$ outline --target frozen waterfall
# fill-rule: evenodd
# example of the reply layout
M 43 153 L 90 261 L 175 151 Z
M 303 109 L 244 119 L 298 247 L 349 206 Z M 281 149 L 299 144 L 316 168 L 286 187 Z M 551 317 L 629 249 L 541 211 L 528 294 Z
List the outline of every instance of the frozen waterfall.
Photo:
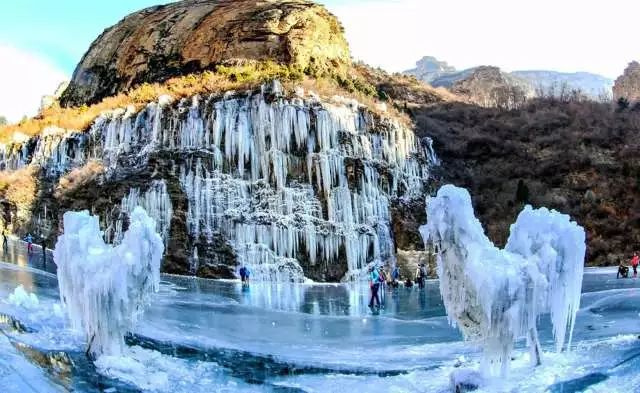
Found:
M 125 347 L 124 336 L 132 327 L 148 302 L 150 294 L 159 289 L 160 273 L 160 263 L 164 248 L 161 237 L 156 232 L 156 223 L 147 214 L 144 209 L 137 207 L 132 211 L 130 225 L 119 245 L 114 247 L 104 243 L 97 218 L 86 211 L 80 212 L 68 212 L 64 214 L 64 234 L 59 237 L 54 252 L 54 260 L 58 268 L 57 273 L 61 300 L 65 307 L 72 327 L 84 333 L 88 343 L 88 352 L 95 356 L 106 354 L 113 355 L 120 355 Z
M 571 334 L 579 307 L 585 252 L 585 231 L 568 216 L 546 208 L 536 209 L 526 206 L 511 227 L 511 233 L 504 251 L 496 248 L 486 236 L 480 223 L 475 217 L 469 192 L 447 184 L 439 190 L 436 197 L 427 200 L 427 224 L 421 227 L 423 238 L 436 246 L 441 292 L 450 322 L 458 326 L 467 340 L 480 340 L 484 353 L 482 372 L 487 376 L 507 373 L 514 341 L 525 337 L 532 353 L 532 361 L 540 363 L 540 349 L 538 341 L 536 323 L 540 315 L 550 313 L 557 350 L 562 350 L 569 332 L 568 348 L 571 341 Z
M 303 267 L 340 263 L 347 266 L 346 278 L 355 278 L 373 261 L 384 263 L 394 260 L 394 240 L 390 228 L 390 207 L 394 202 L 420 198 L 431 166 L 439 164 L 429 138 L 419 141 L 409 127 L 392 118 L 376 115 L 353 100 L 337 97 L 322 101 L 313 92 L 286 99 L 276 82 L 269 93 L 266 84 L 259 92 L 229 93 L 222 96 L 196 96 L 175 102 L 167 95 L 139 110 L 133 106 L 103 112 L 93 123 L 88 132 L 67 131 L 53 127 L 31 139 L 18 136 L 12 143 L 0 146 L 0 168 L 15 169 L 28 165 L 40 165 L 52 179 L 91 160 L 100 161 L 105 166 L 104 182 L 135 180 L 134 185 L 122 199 L 119 212 L 99 212 L 106 215 L 105 237 L 116 244 L 120 241 L 126 216 L 135 206 L 143 206 L 157 222 L 157 228 L 167 245 L 172 212 L 171 199 L 183 201 L 182 195 L 169 195 L 165 181 L 154 180 L 142 185 L 136 175 L 153 164 L 167 182 L 179 181 L 186 198 L 188 243 L 183 246 L 201 256 L 198 263 L 206 263 L 207 254 L 197 250 L 221 240 L 231 246 L 239 265 L 249 265 L 255 280 L 304 281 Z

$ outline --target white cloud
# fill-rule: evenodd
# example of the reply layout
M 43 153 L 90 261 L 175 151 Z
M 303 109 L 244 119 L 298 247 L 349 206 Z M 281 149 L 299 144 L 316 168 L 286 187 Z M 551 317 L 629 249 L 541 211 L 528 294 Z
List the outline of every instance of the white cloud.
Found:
M 391 71 L 401 71 L 412 67 L 415 62 L 424 55 L 431 55 L 447 61 L 459 69 L 484 64 L 499 66 L 507 70 L 548 69 L 563 71 L 590 71 L 613 77 L 621 74 L 628 62 L 640 56 L 634 41 L 637 36 L 637 17 L 640 13 L 640 2 L 624 0 L 522 0 L 390 0 L 332 3 L 328 0 L 328 8 L 342 20 L 354 57 Z
M 52 94 L 61 82 L 68 80 L 70 77 L 42 58 L 29 52 L 0 43 L 0 115 L 4 116 L 11 122 L 19 121 L 24 115 L 31 116 L 37 113 L 42 96 Z

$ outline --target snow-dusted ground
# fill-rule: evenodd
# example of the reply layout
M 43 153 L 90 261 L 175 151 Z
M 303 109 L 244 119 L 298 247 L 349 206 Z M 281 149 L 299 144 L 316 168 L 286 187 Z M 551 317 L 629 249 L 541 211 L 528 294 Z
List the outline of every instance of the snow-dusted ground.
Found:
M 379 315 L 372 316 L 366 307 L 366 287 L 310 284 L 284 285 L 253 284 L 244 292 L 238 282 L 210 281 L 168 276 L 163 276 L 160 291 L 134 331 L 141 338 L 137 344 L 155 349 L 131 348 L 126 358 L 102 358 L 96 366 L 103 380 L 92 377 L 95 370 L 75 368 L 71 386 L 79 391 L 98 391 L 111 381 L 120 381 L 134 390 L 191 392 L 210 391 L 272 391 L 283 387 L 291 391 L 326 392 L 444 392 L 449 391 L 449 376 L 454 370 L 479 367 L 480 355 L 474 344 L 462 342 L 460 334 L 448 325 L 435 281 L 430 281 L 425 292 L 400 288 L 395 294 L 387 293 L 386 306 Z M 547 317 L 540 320 L 540 336 L 544 350 L 543 366 L 533 370 L 529 366 L 528 352 L 521 343 L 515 349 L 509 380 L 484 388 L 488 392 L 640 392 L 640 374 L 636 366 L 640 358 L 640 280 L 616 280 L 613 269 L 585 269 L 582 303 L 577 316 L 573 347 L 570 353 L 554 354 L 551 327 Z M 20 342 L 39 349 L 58 350 L 76 354 L 83 350 L 81 336 L 68 331 L 55 305 L 59 303 L 55 276 L 28 267 L 40 263 L 35 256 L 30 261 L 22 252 L 6 257 L 16 264 L 0 264 L 0 314 L 10 315 L 38 332 L 19 333 L 0 321 L 0 328 L 9 338 L 0 335 L 0 383 L 1 391 L 30 392 L 30 384 L 38 383 L 36 391 L 57 391 L 45 372 L 20 354 Z M 38 297 L 38 307 L 29 309 L 7 301 L 18 285 Z

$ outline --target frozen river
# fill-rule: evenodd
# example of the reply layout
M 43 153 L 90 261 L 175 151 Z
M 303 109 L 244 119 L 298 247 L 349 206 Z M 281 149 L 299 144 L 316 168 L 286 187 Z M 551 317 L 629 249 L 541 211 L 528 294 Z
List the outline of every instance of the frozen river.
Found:
M 43 264 L 39 249 L 29 258 L 20 245 L 3 256 L 0 265 L 0 373 L 0 392 L 97 391 L 134 391 L 201 392 L 224 391 L 341 392 L 449 392 L 449 374 L 457 368 L 478 368 L 479 353 L 473 343 L 465 343 L 456 329 L 449 326 L 439 294 L 437 281 L 429 281 L 425 290 L 400 288 L 386 293 L 385 305 L 379 315 L 372 315 L 367 306 L 368 287 L 360 285 L 277 285 L 253 283 L 248 289 L 233 281 L 213 281 L 163 275 L 161 289 L 128 341 L 133 347 L 129 358 L 103 359 L 96 367 L 84 357 L 82 340 L 66 328 L 60 312 L 55 267 L 52 263 Z M 545 352 L 543 366 L 531 371 L 526 350 L 519 348 L 512 363 L 512 374 L 507 381 L 497 381 L 484 391 L 531 392 L 640 392 L 640 339 L 640 280 L 615 278 L 615 269 L 585 269 L 581 307 L 576 322 L 573 347 L 570 353 L 556 354 L 551 352 L 552 342 L 549 321 L 540 320 L 540 332 Z M 39 297 L 39 304 L 29 307 L 13 305 L 7 299 L 19 284 Z

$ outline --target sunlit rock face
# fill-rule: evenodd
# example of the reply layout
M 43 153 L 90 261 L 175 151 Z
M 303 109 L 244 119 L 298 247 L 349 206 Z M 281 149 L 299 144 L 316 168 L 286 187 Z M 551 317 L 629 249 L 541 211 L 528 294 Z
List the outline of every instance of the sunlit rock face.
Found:
M 325 102 L 313 94 L 284 97 L 279 83 L 255 92 L 212 97 L 197 96 L 175 103 L 167 96 L 139 111 L 131 107 L 105 113 L 95 120 L 89 131 L 81 133 L 53 130 L 37 138 L 6 146 L 0 164 L 7 168 L 34 165 L 42 166 L 41 185 L 59 189 L 59 176 L 69 177 L 90 160 L 100 162 L 105 171 L 82 187 L 40 198 L 33 212 L 44 226 L 56 228 L 64 210 L 87 208 L 100 215 L 106 240 L 118 243 L 128 225 L 128 215 L 137 206 L 141 206 L 156 220 L 156 229 L 165 243 L 166 255 L 163 271 L 209 277 L 234 277 L 238 265 L 248 265 L 255 280 L 302 281 L 305 277 L 320 281 L 335 281 L 358 278 L 371 261 L 394 262 L 396 232 L 405 229 L 391 225 L 391 207 L 422 200 L 430 166 L 438 163 L 430 140 L 418 141 L 410 128 L 390 118 L 373 114 L 355 101 L 337 97 Z
M 615 101 L 619 100 L 620 98 L 624 98 L 631 102 L 636 102 L 640 101 L 640 64 L 636 61 L 631 61 L 622 75 L 617 78 L 613 87 L 613 97 Z
M 103 98 L 127 90 L 134 85 L 146 82 L 160 82 L 172 77 L 211 69 L 222 63 L 266 60 L 294 66 L 300 69 L 331 70 L 350 64 L 349 50 L 339 21 L 322 6 L 306 0 L 187 0 L 149 8 L 131 14 L 115 25 L 105 30 L 93 43 L 77 67 L 69 86 L 61 98 L 62 106 L 75 106 L 98 102 Z

